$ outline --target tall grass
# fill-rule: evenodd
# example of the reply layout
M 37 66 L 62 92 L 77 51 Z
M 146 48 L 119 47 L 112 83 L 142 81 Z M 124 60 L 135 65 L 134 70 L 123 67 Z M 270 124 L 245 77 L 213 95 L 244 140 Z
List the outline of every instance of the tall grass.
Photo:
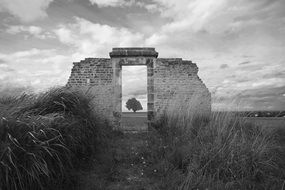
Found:
M 172 101 L 154 125 L 156 135 L 150 138 L 151 150 L 148 156 L 148 160 L 154 165 L 152 170 L 158 171 L 157 175 L 164 178 L 160 188 L 163 189 L 179 189 L 183 190 L 194 189 L 281 189 L 285 179 L 285 163 L 278 151 L 280 147 L 276 139 L 276 135 L 263 130 L 259 127 L 247 122 L 241 117 L 237 116 L 230 112 L 214 113 L 205 115 L 203 110 L 199 110 L 200 100 L 198 96 L 194 96 L 191 101 L 185 101 L 180 95 L 170 100 Z
M 92 98 L 87 94 L 66 88 L 57 88 L 38 95 L 25 95 L 0 99 L 0 189 L 54 189 L 56 188 L 63 189 L 70 178 L 70 173 L 74 168 L 79 167 L 81 163 L 87 162 L 100 151 L 107 146 L 107 138 L 108 130 L 111 130 L 110 125 L 101 117 L 95 115 L 90 105 Z

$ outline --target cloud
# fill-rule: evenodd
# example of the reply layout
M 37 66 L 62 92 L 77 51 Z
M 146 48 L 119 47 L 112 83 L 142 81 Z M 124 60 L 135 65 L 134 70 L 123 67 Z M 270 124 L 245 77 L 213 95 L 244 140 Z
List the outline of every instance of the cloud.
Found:
M 5 63 L 5 61 L 1 59 L 0 60 L 0 65 Z
M 40 35 L 38 34 L 42 33 L 42 28 L 35 26 L 26 26 L 20 25 L 17 25 L 13 26 L 9 26 L 6 31 L 7 32 L 11 34 L 16 34 L 22 32 L 27 32 L 34 35 Z
M 21 77 L 17 71 L 18 70 L 16 70 L 12 68 L 7 64 L 2 63 L 1 65 L 0 63 L 0 97 L 11 96 L 17 96 L 25 92 L 33 92 L 32 87 L 26 84 L 20 83 L 20 81 L 22 81 Z M 2 57 L 4 56 L 2 55 L 1 55 Z
M 260 88 L 249 90 L 247 90 L 238 95 L 238 97 L 239 101 L 243 104 L 251 105 L 255 110 L 284 110 L 285 104 L 285 98 L 283 95 L 285 92 L 285 86 L 280 86 L 282 87 L 276 87 Z
M 280 95 L 276 89 L 283 89 L 285 82 L 285 71 L 282 64 L 275 64 L 255 63 L 255 67 L 241 66 L 239 65 L 228 68 L 226 73 L 221 69 L 214 72 L 210 69 L 209 73 L 215 73 L 210 82 L 211 85 L 207 85 L 210 87 L 212 93 L 213 109 L 222 109 L 227 108 L 233 109 L 237 108 L 242 109 L 265 109 L 267 105 L 268 109 L 278 109 L 281 107 L 276 103 L 281 100 Z M 265 98 L 265 92 L 270 93 L 271 97 L 266 99 L 267 103 L 269 101 L 266 105 L 262 103 L 262 98 Z M 260 98 L 259 94 L 263 94 L 264 97 Z M 269 98 L 272 102 L 272 105 L 268 105 L 270 104 Z M 245 69 L 244 67 L 248 67 Z
M 263 70 L 263 68 L 267 65 L 263 63 L 255 63 L 253 64 L 239 64 L 239 70 L 250 71 L 254 70 L 255 71 L 259 70 Z
M 52 38 L 53 37 L 50 33 L 43 31 L 44 30 L 40 27 L 36 26 L 32 26 L 16 25 L 12 25 L 14 26 L 9 26 L 6 30 L 7 33 L 12 34 L 26 33 L 37 38 L 42 39 Z
M 198 31 L 202 29 L 209 24 L 214 25 L 210 22 L 220 16 L 224 11 L 228 2 L 224 0 L 217 0 L 219 1 L 211 0 L 183 0 L 179 1 L 173 0 L 153 0 L 158 4 L 160 8 L 159 10 L 161 14 L 161 16 L 172 19 L 173 21 L 164 26 L 163 30 L 171 32 L 187 30 L 188 32 L 191 27 L 191 31 Z
M 136 97 L 141 95 L 145 95 L 147 92 L 147 70 L 146 66 L 123 66 L 122 71 L 122 92 L 123 96 L 134 96 Z
M 276 87 L 272 87 L 268 86 L 267 88 L 263 88 L 247 89 L 243 91 L 237 92 L 234 94 L 228 94 L 220 95 L 213 103 L 213 109 L 216 110 L 224 110 L 222 109 L 231 110 L 251 110 L 249 111 L 258 110 L 284 110 L 285 102 L 284 91 L 285 93 L 285 86 Z
M 222 69 L 223 69 L 230 67 L 226 64 L 221 64 L 220 67 Z
M 255 56 L 260 57 L 258 50 L 262 48 L 268 49 L 268 47 L 278 43 L 274 38 L 280 39 L 284 34 L 281 29 L 284 25 L 280 19 L 281 15 L 284 19 L 285 15 L 281 13 L 281 9 L 285 4 L 283 0 L 277 0 L 273 3 L 265 1 L 256 1 L 250 2 L 243 0 L 234 2 L 222 0 L 217 1 L 211 0 L 183 0 L 179 1 L 173 0 L 154 0 L 159 7 L 161 16 L 169 19 L 169 21 L 146 40 L 148 45 L 157 47 L 163 50 L 162 55 L 176 54 L 184 56 L 187 55 L 187 50 L 191 53 L 192 57 L 197 56 L 203 57 L 203 54 L 209 52 L 225 54 L 226 53 L 249 53 L 249 56 Z M 258 13 L 260 7 L 266 15 L 265 17 Z M 280 11 L 278 18 L 274 13 L 276 9 Z M 237 19 L 244 15 L 248 16 L 247 19 Z M 254 11 L 256 14 L 250 14 Z M 274 30 L 271 28 L 279 28 Z M 247 41 L 251 41 L 250 45 Z M 283 47 L 278 48 L 282 49 Z
M 34 89 L 30 86 L 19 86 L 15 84 L 12 84 L 12 87 L 11 84 L 8 86 L 6 86 L 4 87 L 0 85 L 0 95 L 1 93 L 0 97 L 3 97 L 18 96 L 24 93 L 33 93 L 34 91 Z
M 94 23 L 82 18 L 75 17 L 75 23 L 65 24 L 60 25 L 54 31 L 60 41 L 64 44 L 68 45 L 72 47 L 74 51 L 73 57 L 76 59 L 87 57 L 108 57 L 108 52 L 111 52 L 112 47 L 135 46 L 141 46 L 144 42 L 144 37 L 142 34 L 134 32 L 126 28 L 118 28 L 107 25 L 97 24 L 99 23 Z
M 6 63 L 0 65 L 0 83 L 1 89 L 5 89 L 11 87 L 31 87 L 35 89 L 35 91 L 40 91 L 55 85 L 65 85 L 70 74 L 71 66 L 72 66 L 70 57 L 65 55 L 61 55 L 54 49 L 32 49 L 24 51 L 20 51 L 8 54 L 0 53 L 0 59 Z
M 239 63 L 239 65 L 244 65 L 252 63 L 249 61 L 244 61 L 244 62 Z
M 127 100 L 130 98 L 134 97 L 141 102 L 143 108 L 146 109 L 147 107 L 147 70 L 146 66 L 123 66 L 122 69 L 122 102 L 123 108 L 122 106 L 123 111 L 127 111 L 125 107 L 124 106 Z
M 0 64 L 0 72 L 4 72 L 2 73 L 2 77 L 7 73 L 15 71 L 15 70 L 10 68 L 7 64 Z
M 30 22 L 47 17 L 46 9 L 47 9 L 49 5 L 53 0 L 5 0 L 0 0 L 0 3 L 1 7 L 0 11 L 4 11 L 9 13 L 18 18 L 22 21 L 25 22 Z
M 155 8 L 155 4 L 148 4 L 142 1 L 134 0 L 89 0 L 91 4 L 95 4 L 99 7 L 101 8 L 104 7 L 126 7 L 135 6 L 144 7 L 149 10 L 153 10 Z
M 263 75 L 263 77 L 268 79 L 269 78 L 285 78 L 285 70 L 281 71 L 283 70 L 279 71 L 275 71 L 269 72 Z
M 115 7 L 117 6 L 121 6 L 126 3 L 124 2 L 126 1 L 120 0 L 91 0 L 89 1 L 93 4 L 96 4 L 100 7 L 104 7 L 111 6 Z

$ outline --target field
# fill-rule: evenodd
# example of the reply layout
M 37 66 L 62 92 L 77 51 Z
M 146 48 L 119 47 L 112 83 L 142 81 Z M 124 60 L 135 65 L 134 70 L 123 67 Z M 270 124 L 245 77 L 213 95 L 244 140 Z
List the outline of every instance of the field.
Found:
M 25 95 L 17 97 L 0 97 L 0 190 L 29 189 L 52 189 L 89 190 L 93 189 L 106 190 L 154 190 L 159 189 L 164 190 L 215 189 L 213 190 L 227 189 L 231 190 L 238 189 L 285 189 L 285 132 L 283 119 L 253 118 L 242 118 L 230 113 L 214 113 L 207 115 L 195 108 L 194 102 L 187 103 L 183 100 L 173 98 L 176 103 L 166 109 L 163 115 L 155 120 L 154 125 L 146 132 L 146 113 L 123 113 L 122 123 L 129 132 L 139 128 L 142 133 L 125 133 L 113 130 L 111 124 L 96 112 L 96 107 L 91 107 L 92 96 L 65 88 L 59 88 L 37 95 Z M 268 127 L 272 130 L 263 130 Z
M 145 117 L 146 119 L 147 115 L 147 112 L 122 112 L 122 116 L 125 117 Z
M 146 131 L 148 126 L 147 125 L 147 113 L 145 112 L 135 112 L 137 113 L 129 112 L 123 112 L 122 115 L 121 124 L 121 128 L 127 131 Z
M 147 129 L 147 113 L 145 112 L 135 112 L 137 113 L 131 112 L 124 112 L 122 113 L 122 117 L 121 124 L 123 129 L 129 131 L 146 131 Z M 244 117 L 245 121 L 250 122 L 269 130 L 285 127 L 285 117 Z
M 146 131 L 147 129 L 147 113 L 145 112 L 135 112 L 137 113 L 131 112 L 123 112 L 122 115 L 121 126 L 122 124 L 122 129 L 129 131 Z M 269 130 L 280 128 L 285 128 L 285 117 L 244 117 L 245 121 L 249 122 Z
M 249 117 L 245 118 L 246 120 L 247 121 L 252 122 L 259 126 L 261 126 L 265 129 L 270 129 L 279 128 L 283 128 L 281 127 L 285 128 L 285 117 Z

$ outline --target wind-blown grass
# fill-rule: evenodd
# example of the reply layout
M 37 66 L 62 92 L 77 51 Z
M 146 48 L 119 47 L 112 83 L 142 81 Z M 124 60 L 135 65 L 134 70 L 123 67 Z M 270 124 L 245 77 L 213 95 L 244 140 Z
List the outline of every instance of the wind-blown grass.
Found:
M 100 116 L 96 114 L 96 104 L 94 110 L 90 105 L 92 97 L 79 91 L 75 91 L 65 88 L 59 88 L 37 95 L 23 95 L 18 97 L 0 98 L 0 189 L 6 190 L 23 189 L 79 189 L 78 183 L 86 176 L 83 169 L 81 174 L 75 173 L 84 167 L 92 171 L 90 180 L 86 179 L 82 183 L 90 184 L 99 189 L 107 189 L 109 183 L 115 181 L 116 171 L 111 170 L 114 163 L 113 156 L 117 163 L 124 158 L 122 167 L 127 167 L 129 161 L 140 162 L 136 159 L 144 158 L 144 176 L 152 176 L 150 187 L 153 183 L 153 189 L 178 189 L 182 190 L 195 189 L 284 189 L 285 183 L 285 167 L 284 130 L 270 133 L 255 125 L 248 123 L 240 117 L 230 112 L 208 113 L 200 107 L 199 97 L 194 96 L 191 100 L 179 96 L 172 99 L 167 107 L 154 124 L 154 128 L 143 140 L 147 139 L 146 145 L 140 147 L 138 154 L 134 157 L 127 156 L 120 159 L 120 155 L 129 155 L 130 152 L 119 152 L 123 149 L 120 147 L 121 137 L 117 138 L 116 145 L 110 143 L 113 139 L 110 125 Z M 118 149 L 114 153 L 109 151 L 109 147 Z M 95 162 L 96 168 L 89 168 Z M 105 167 L 101 169 L 98 165 Z M 126 141 L 130 144 L 133 141 Z
M 65 88 L 57 88 L 38 95 L 24 95 L 17 97 L 4 98 L 0 99 L 0 189 L 46 189 L 63 188 L 70 178 L 70 173 L 74 168 L 79 167 L 81 163 L 88 163 L 92 156 L 103 150 L 102 145 L 107 149 L 108 144 L 106 139 L 111 128 L 101 117 L 95 115 L 90 105 L 91 97 L 81 92 Z
M 157 171 L 157 176 L 163 178 L 160 189 L 179 189 L 183 190 L 194 189 L 281 189 L 285 179 L 285 166 L 284 157 L 280 154 L 280 150 L 284 149 L 277 140 L 276 133 L 265 131 L 261 128 L 245 121 L 242 117 L 237 116 L 229 112 L 208 114 L 204 115 L 202 110 L 200 111 L 195 99 L 187 102 L 179 97 L 173 99 L 162 115 L 155 123 L 154 128 L 155 135 L 150 138 L 150 149 L 147 156 L 148 160 L 154 166 L 150 169 Z

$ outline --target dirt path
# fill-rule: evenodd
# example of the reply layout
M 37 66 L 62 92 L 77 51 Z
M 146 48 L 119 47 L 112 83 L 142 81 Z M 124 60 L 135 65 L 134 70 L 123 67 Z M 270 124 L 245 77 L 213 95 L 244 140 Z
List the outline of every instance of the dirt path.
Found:
M 148 147 L 147 137 L 147 133 L 126 133 L 118 137 L 115 141 L 114 153 L 115 161 L 114 166 L 108 178 L 104 180 L 104 185 L 100 186 L 102 185 L 94 180 L 98 180 L 98 175 L 94 176 L 95 174 L 90 173 L 86 173 L 84 177 L 84 186 L 79 189 L 90 190 L 96 189 L 117 190 L 153 190 L 157 189 L 153 177 L 153 173 L 156 173 L 152 169 L 151 165 L 146 161 L 144 157 Z
M 147 146 L 146 133 L 136 133 L 138 134 L 126 133 L 124 137 L 117 142 L 116 154 L 115 158 L 118 162 L 115 170 L 114 176 L 113 174 L 114 181 L 110 183 L 108 189 L 113 190 L 125 189 L 127 190 L 152 189 L 150 185 L 152 181 L 147 177 L 148 164 L 145 159 L 143 153 Z

